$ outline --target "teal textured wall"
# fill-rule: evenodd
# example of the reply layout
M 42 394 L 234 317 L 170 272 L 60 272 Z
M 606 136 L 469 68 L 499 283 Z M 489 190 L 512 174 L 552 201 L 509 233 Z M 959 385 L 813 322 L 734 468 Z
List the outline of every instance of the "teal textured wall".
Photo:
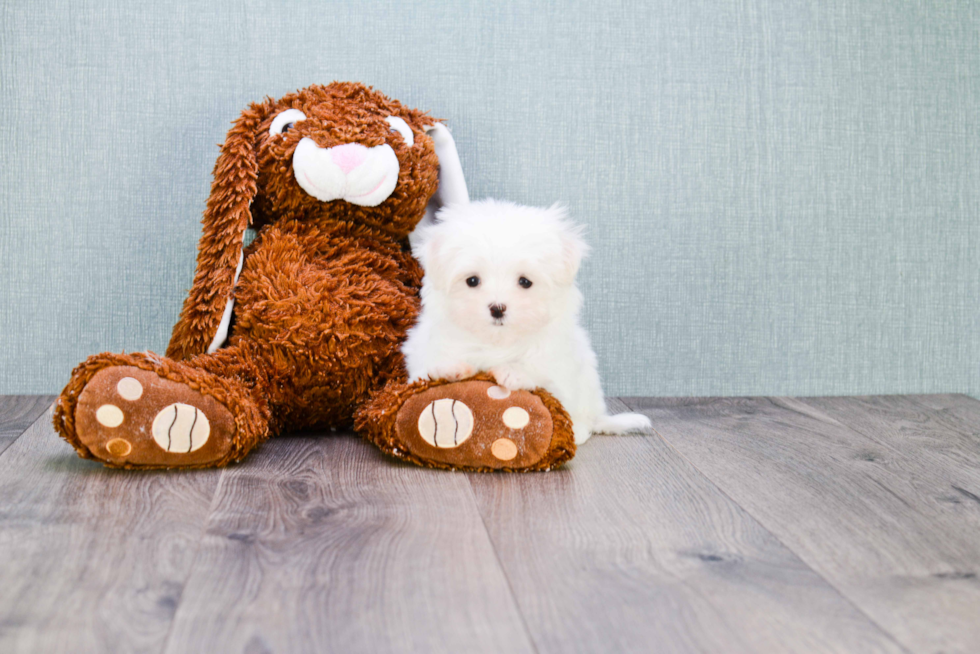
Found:
M 589 229 L 595 253 L 582 272 L 590 328 L 610 394 L 823 394 L 954 391 L 980 393 L 980 3 L 877 0 L 635 0 L 631 2 L 295 2 L 104 2 L 3 2 L 0 103 L 0 393 L 57 392 L 78 360 L 101 350 L 163 350 L 192 276 L 198 232 L 213 163 L 230 122 L 249 101 L 336 79 L 360 80 L 450 121 L 473 194 L 544 205 L 561 199 Z

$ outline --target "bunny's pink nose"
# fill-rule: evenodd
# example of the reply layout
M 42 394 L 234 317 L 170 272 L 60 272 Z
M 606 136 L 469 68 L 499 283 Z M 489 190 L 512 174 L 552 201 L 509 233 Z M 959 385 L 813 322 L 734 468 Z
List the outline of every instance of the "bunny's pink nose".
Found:
M 366 147 L 356 143 L 350 143 L 330 148 L 332 160 L 343 171 L 345 175 L 363 163 L 367 157 L 368 151 Z

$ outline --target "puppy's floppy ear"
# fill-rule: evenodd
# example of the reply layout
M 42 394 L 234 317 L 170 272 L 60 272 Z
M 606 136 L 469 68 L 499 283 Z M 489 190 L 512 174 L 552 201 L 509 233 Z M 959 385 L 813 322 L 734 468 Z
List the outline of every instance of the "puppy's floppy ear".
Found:
M 198 248 L 197 267 L 193 283 L 167 349 L 167 356 L 176 359 L 187 359 L 202 353 L 214 351 L 225 342 L 233 305 L 233 290 L 243 263 L 243 238 L 252 218 L 250 206 L 256 194 L 258 169 L 256 157 L 256 144 L 259 126 L 272 107 L 270 100 L 262 104 L 254 103 L 235 121 L 226 138 L 214 168 L 211 191 L 203 218 L 203 229 Z
M 445 252 L 445 240 L 443 236 L 438 234 L 436 229 L 430 228 L 420 231 L 416 230 L 413 234 L 416 238 L 412 245 L 412 252 L 423 268 L 427 281 L 434 286 L 442 286 L 445 266 L 441 259 Z
M 583 259 L 588 255 L 590 248 L 583 238 L 584 227 L 569 222 L 567 218 L 567 212 L 564 207 L 556 204 L 547 210 L 557 216 L 559 220 L 561 247 L 561 260 L 562 264 L 558 280 L 562 284 L 568 285 L 573 284 Z
M 454 139 L 446 126 L 442 122 L 437 122 L 425 128 L 426 133 L 433 140 L 436 154 L 439 160 L 439 184 L 436 192 L 430 200 L 423 218 L 409 237 L 413 247 L 419 239 L 417 234 L 425 228 L 435 223 L 435 213 L 444 206 L 455 204 L 469 204 L 469 194 Z

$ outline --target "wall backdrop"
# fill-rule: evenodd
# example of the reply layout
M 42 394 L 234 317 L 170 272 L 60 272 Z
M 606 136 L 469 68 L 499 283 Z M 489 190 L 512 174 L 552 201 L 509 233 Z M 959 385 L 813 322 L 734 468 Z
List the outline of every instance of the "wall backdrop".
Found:
M 533 205 L 564 201 L 588 230 L 595 253 L 582 272 L 588 322 L 609 394 L 693 395 L 980 392 L 980 2 L 913 0 L 691 0 L 459 2 L 170 0 L 147 2 L 11 0 L 2 3 L 0 100 L 0 393 L 59 392 L 76 362 L 97 351 L 164 350 L 193 273 L 200 218 L 209 189 L 211 168 L 232 119 L 250 101 L 337 79 L 359 80 L 446 120 L 454 131 L 473 197 L 495 196 Z

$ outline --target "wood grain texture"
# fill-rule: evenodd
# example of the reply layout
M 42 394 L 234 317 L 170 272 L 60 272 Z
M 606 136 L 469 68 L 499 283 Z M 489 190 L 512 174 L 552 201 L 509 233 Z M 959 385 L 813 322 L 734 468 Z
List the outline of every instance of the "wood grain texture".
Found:
M 541 475 L 473 475 L 469 477 L 489 532 L 539 652 L 690 651 L 740 652 L 903 651 L 895 642 L 657 436 L 596 436 L 579 448 L 578 456 L 561 470 Z
M 240 465 L 217 471 L 143 473 L 111 470 L 80 459 L 54 434 L 46 411 L 0 455 L 0 638 L 1 652 L 63 651 L 80 652 L 480 651 L 975 652 L 980 635 L 980 403 L 963 395 L 844 398 L 627 400 L 652 417 L 658 435 L 592 438 L 566 468 L 543 475 L 462 474 L 416 468 L 384 458 L 370 445 L 347 435 L 285 437 L 273 440 Z M 0 428 L 15 432 L 51 398 L 1 398 Z
M 882 627 L 912 651 L 976 652 L 980 641 L 980 539 L 977 528 L 980 503 L 968 506 L 944 501 L 949 495 L 949 472 L 935 459 L 903 451 L 879 429 L 873 439 L 847 426 L 814 405 L 793 399 L 754 398 L 750 399 L 628 399 L 626 404 L 649 415 L 666 441 Z M 923 440 L 923 436 L 906 434 L 904 441 Z
M 0 454 L 35 421 L 51 404 L 56 396 L 38 395 L 5 395 L 0 397 Z
M 461 474 L 417 468 L 385 458 L 370 444 L 349 435 L 286 437 L 272 440 L 251 456 L 247 464 L 228 470 L 223 477 L 193 575 L 180 603 L 166 651 L 178 654 L 189 651 L 280 652 L 533 652 L 521 618 L 479 516 L 467 478 Z
M 960 394 L 938 394 L 936 395 L 926 395 L 904 396 L 929 411 L 930 415 L 944 427 L 949 429 L 956 438 L 957 446 L 980 454 L 980 401 L 971 397 Z M 974 464 L 979 457 L 973 455 L 970 459 Z
M 0 456 L 0 560 L 5 562 L 0 568 L 0 652 L 161 652 L 199 542 L 220 472 L 214 471 L 146 473 L 110 470 L 78 458 L 72 449 L 54 433 L 49 409 Z
M 932 498 L 945 513 L 952 512 L 960 520 L 980 533 L 980 446 L 980 402 L 964 396 L 940 396 L 919 400 L 914 396 L 873 396 L 865 397 L 804 398 L 800 401 L 817 408 L 873 441 L 895 456 L 886 456 L 884 464 L 908 479 L 924 498 Z M 907 469 L 902 466 L 910 461 L 915 465 Z M 921 474 L 925 466 L 932 474 Z

